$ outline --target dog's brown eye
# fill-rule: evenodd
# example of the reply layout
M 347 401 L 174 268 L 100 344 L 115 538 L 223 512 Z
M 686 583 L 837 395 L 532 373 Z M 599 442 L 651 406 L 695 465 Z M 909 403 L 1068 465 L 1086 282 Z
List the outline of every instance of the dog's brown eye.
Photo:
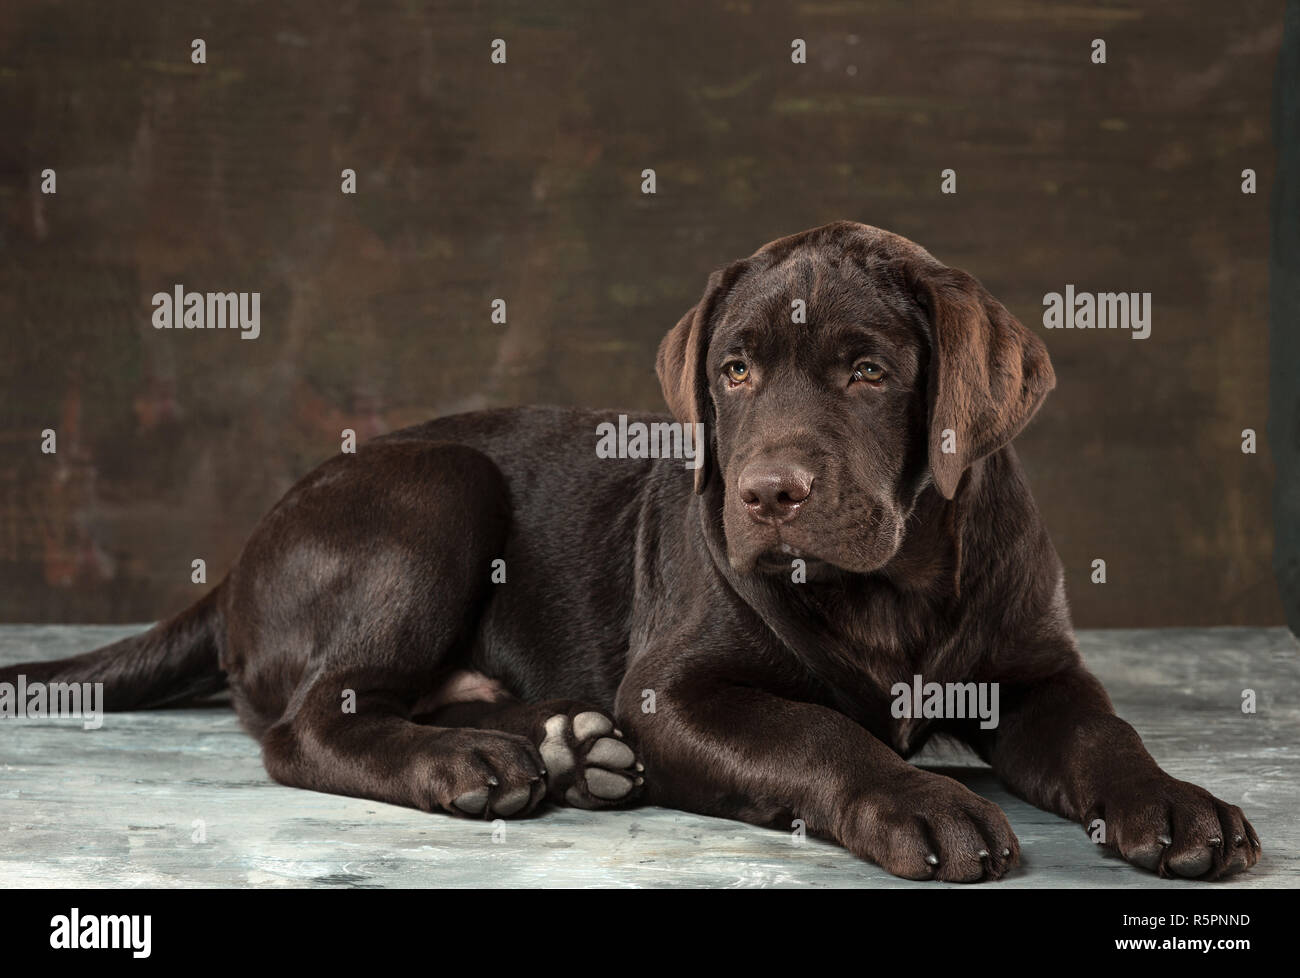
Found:
M 885 371 L 879 364 L 869 361 L 865 361 L 858 364 L 854 369 L 853 378 L 856 381 L 864 381 L 872 383 L 877 383 L 881 381 L 885 375 Z
M 749 369 L 748 365 L 740 361 L 733 361 L 726 365 L 726 372 L 728 377 L 732 383 L 739 384 L 745 382 L 749 376 Z

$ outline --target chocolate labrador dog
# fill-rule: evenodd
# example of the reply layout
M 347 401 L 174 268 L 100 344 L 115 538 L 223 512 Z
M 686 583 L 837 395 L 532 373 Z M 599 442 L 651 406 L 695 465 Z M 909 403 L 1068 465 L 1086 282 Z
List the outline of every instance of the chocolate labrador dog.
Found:
M 1002 810 L 959 783 L 905 761 L 935 734 L 967 743 L 1018 796 L 1082 825 L 1111 851 L 1158 874 L 1213 880 L 1255 864 L 1260 843 L 1240 809 L 1161 771 L 1076 653 L 1060 566 L 1010 444 L 1055 384 L 1045 346 L 967 273 L 947 267 L 904 237 L 844 221 L 778 240 L 712 274 L 703 296 L 662 341 L 656 366 L 673 419 L 576 410 L 506 409 L 450 417 L 405 429 L 329 460 L 295 486 L 260 523 L 228 578 L 191 608 L 142 635 L 72 659 L 7 668 L 0 678 L 103 682 L 108 709 L 148 708 L 230 688 L 242 722 L 261 741 L 267 772 L 285 784 L 474 817 L 526 816 L 546 800 L 590 809 L 641 801 L 790 830 L 795 820 L 901 877 L 965 882 L 999 879 L 1019 862 L 1019 844 Z M 614 428 L 658 432 L 668 452 L 596 450 Z M 996 690 L 997 716 L 975 716 L 950 695 L 920 701 L 920 689 Z

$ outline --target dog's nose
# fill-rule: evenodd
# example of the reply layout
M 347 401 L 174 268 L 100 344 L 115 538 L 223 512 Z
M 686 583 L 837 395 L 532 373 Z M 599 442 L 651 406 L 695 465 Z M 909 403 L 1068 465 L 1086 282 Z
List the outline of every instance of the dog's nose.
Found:
M 752 517 L 760 521 L 778 523 L 790 520 L 810 494 L 814 477 L 812 472 L 798 465 L 786 464 L 759 463 L 749 465 L 741 472 L 738 483 L 741 498 Z

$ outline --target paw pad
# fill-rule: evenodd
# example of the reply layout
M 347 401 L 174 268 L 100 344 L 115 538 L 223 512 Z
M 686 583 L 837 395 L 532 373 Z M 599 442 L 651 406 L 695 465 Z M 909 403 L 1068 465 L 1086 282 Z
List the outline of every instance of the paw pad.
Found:
M 627 800 L 644 781 L 640 773 L 644 769 L 609 717 L 597 711 L 584 711 L 575 715 L 555 714 L 544 722 L 544 736 L 538 748 L 546 767 L 549 793 L 556 801 L 560 798 L 577 807 L 600 808 Z

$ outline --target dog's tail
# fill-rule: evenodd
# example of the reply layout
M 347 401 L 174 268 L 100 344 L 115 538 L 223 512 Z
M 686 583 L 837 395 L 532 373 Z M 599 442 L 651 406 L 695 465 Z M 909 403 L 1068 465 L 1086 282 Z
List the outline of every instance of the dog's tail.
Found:
M 21 675 L 29 688 L 32 683 L 103 683 L 102 709 L 113 711 L 126 711 L 163 706 L 218 692 L 226 687 L 226 676 L 220 665 L 218 629 L 222 619 L 217 599 L 220 585 L 190 608 L 144 632 L 89 652 L 60 660 L 33 662 L 0 667 L 0 682 L 16 684 Z

